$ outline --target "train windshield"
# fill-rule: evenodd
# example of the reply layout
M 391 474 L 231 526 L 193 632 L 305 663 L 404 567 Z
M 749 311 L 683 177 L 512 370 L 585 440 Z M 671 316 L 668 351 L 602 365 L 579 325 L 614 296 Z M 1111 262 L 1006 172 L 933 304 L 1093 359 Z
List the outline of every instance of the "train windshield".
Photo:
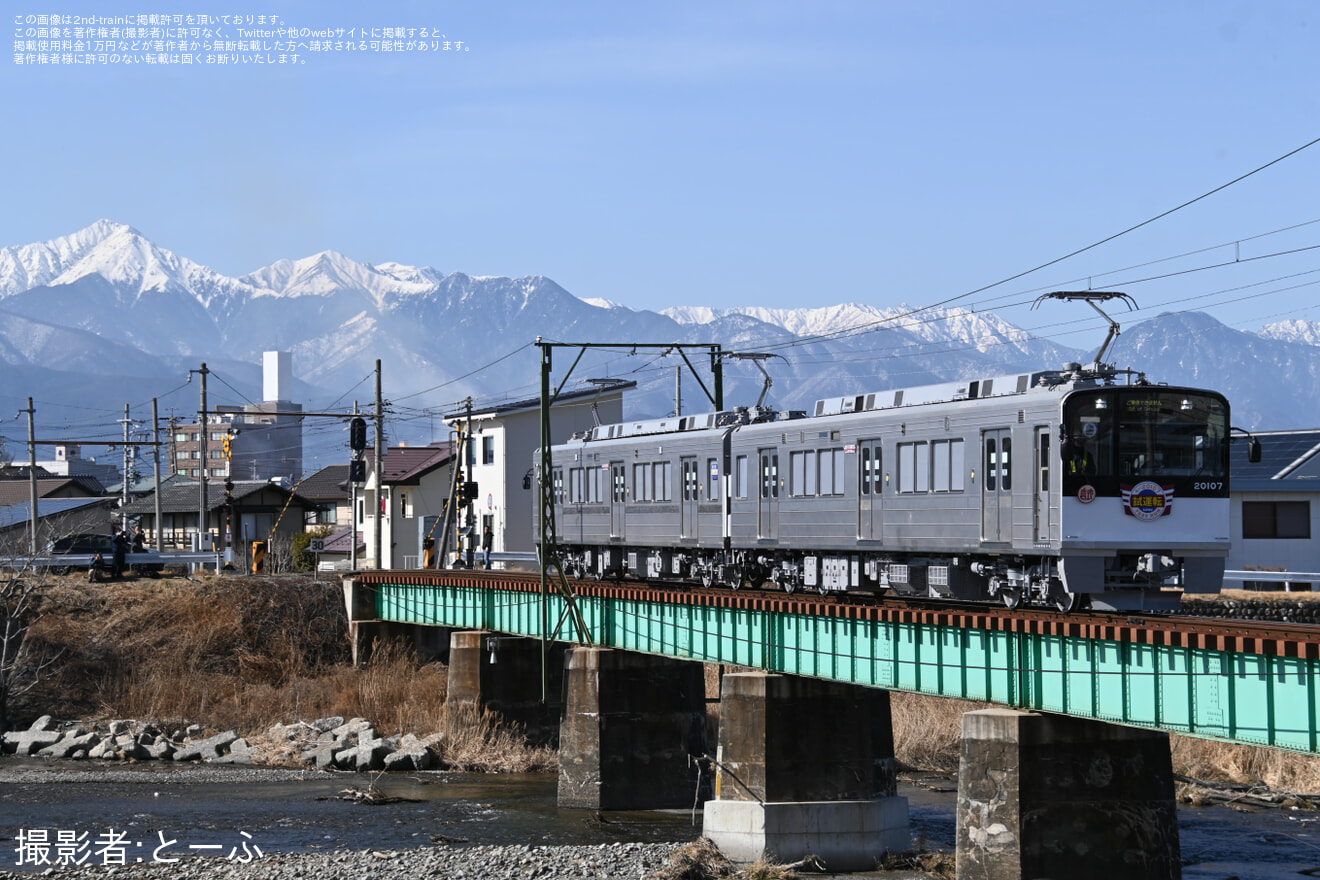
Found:
M 1119 477 L 1195 477 L 1209 479 L 1225 479 L 1228 472 L 1228 406 L 1222 397 L 1214 394 L 1147 387 L 1132 387 L 1075 393 L 1065 402 L 1063 455 L 1066 473 Z

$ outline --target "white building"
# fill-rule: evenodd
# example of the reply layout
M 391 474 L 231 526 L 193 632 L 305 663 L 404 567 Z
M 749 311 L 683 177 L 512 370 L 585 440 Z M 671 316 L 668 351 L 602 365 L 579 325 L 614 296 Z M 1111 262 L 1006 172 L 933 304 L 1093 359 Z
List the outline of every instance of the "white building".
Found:
M 1253 464 L 1247 460 L 1247 443 L 1240 439 L 1232 445 L 1230 497 L 1231 501 L 1231 546 L 1226 568 L 1233 570 L 1280 570 L 1302 572 L 1320 572 L 1320 430 L 1255 432 L 1262 449 L 1261 461 Z
M 122 479 L 119 467 L 114 464 L 98 463 L 95 458 L 85 459 L 81 457 L 81 447 L 77 444 L 61 444 L 54 447 L 55 459 L 46 461 L 38 461 L 36 465 L 53 475 L 73 477 L 88 476 L 95 478 L 104 488 L 120 483 Z
M 537 504 L 532 473 L 540 448 L 540 400 L 533 398 L 482 409 L 445 414 L 444 421 L 456 432 L 470 428 L 472 441 L 468 448 L 464 478 L 477 484 L 476 500 L 459 513 L 470 514 L 473 527 L 466 539 L 479 561 L 481 550 L 480 540 L 485 525 L 492 527 L 494 553 L 534 553 L 533 517 Z M 561 393 L 550 409 L 550 443 L 563 443 L 574 433 L 597 425 L 623 422 L 623 392 L 636 386 L 635 382 L 621 382 L 604 388 Z

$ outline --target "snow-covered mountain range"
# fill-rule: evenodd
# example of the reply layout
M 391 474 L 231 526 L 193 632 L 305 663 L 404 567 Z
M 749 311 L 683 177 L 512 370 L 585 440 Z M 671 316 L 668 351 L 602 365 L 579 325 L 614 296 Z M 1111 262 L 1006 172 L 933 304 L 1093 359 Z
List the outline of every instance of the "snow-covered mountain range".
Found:
M 159 247 L 131 227 L 103 220 L 61 239 L 0 249 L 0 353 L 11 393 L 106 411 L 108 421 L 122 413 L 122 401 L 149 399 L 204 360 L 243 396 L 259 399 L 261 351 L 292 350 L 299 401 L 312 408 L 354 395 L 366 402 L 369 390 L 353 391 L 381 359 L 386 396 L 404 408 L 449 407 L 469 394 L 483 403 L 533 396 L 540 381 L 534 339 L 592 342 L 720 343 L 727 349 L 773 351 L 770 403 L 805 410 L 820 397 L 1055 366 L 1093 356 L 1032 335 L 994 314 L 955 308 L 917 312 L 905 306 L 882 309 L 860 303 L 798 309 L 679 307 L 656 313 L 601 300 L 580 300 L 546 277 L 479 277 L 390 263 L 369 266 L 331 250 L 297 260 L 285 260 L 235 279 Z M 1228 393 L 1235 406 L 1235 422 L 1246 428 L 1311 427 L 1320 421 L 1312 394 L 1320 375 L 1320 325 L 1295 322 L 1272 325 L 1255 334 L 1232 330 L 1201 313 L 1179 313 L 1125 327 L 1111 357 L 1161 380 L 1214 386 Z M 641 386 L 626 403 L 631 417 L 672 412 L 675 357 L 628 358 L 608 350 L 586 356 L 574 375 L 634 378 Z M 762 376 L 751 364 L 726 366 L 726 403 L 753 403 L 761 390 Z M 696 383 L 685 380 L 685 411 L 701 410 Z M 392 437 L 405 440 L 410 425 L 401 418 Z

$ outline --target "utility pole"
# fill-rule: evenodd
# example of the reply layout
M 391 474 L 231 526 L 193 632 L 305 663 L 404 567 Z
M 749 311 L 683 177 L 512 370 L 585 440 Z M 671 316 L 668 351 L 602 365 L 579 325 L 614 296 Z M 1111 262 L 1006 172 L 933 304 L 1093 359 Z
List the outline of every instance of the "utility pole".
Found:
M 26 412 L 28 417 L 29 451 L 30 449 L 29 466 L 30 513 L 29 546 L 29 557 L 35 557 L 37 553 L 38 495 L 37 491 L 35 425 L 34 418 L 35 413 L 33 398 L 29 397 Z
M 350 570 L 357 571 L 358 567 L 357 541 L 358 533 L 357 529 L 358 519 L 358 514 L 356 506 L 357 500 L 357 483 L 353 475 L 353 467 L 351 463 L 349 480 L 350 494 Z M 355 449 L 352 453 L 352 462 L 360 459 L 360 452 Z M 355 399 L 353 411 L 356 418 L 359 411 L 358 403 Z
M 204 361 L 199 370 L 190 371 L 190 375 L 195 372 L 200 374 L 200 431 L 199 436 L 201 465 L 199 471 L 199 491 L 197 535 L 197 551 L 203 548 L 203 535 L 209 533 L 207 517 L 207 383 L 208 369 Z
M 465 431 L 467 439 L 466 466 L 466 477 L 468 482 L 475 481 L 476 448 L 473 442 L 472 421 L 472 399 L 470 395 L 466 400 L 466 424 Z M 474 510 L 475 498 L 467 498 L 466 492 L 464 496 L 467 501 L 465 519 L 468 530 L 466 551 L 465 556 L 466 565 L 469 571 L 474 569 L 475 531 L 475 515 Z
M 382 534 L 384 523 L 384 505 L 383 462 L 384 453 L 383 444 L 383 408 L 381 366 L 381 360 L 377 359 L 375 363 L 376 380 L 375 385 L 375 444 L 374 448 L 377 492 L 377 508 L 375 520 L 376 526 L 374 533 L 374 557 L 377 570 L 383 569 L 382 544 Z
M 158 405 L 157 398 L 152 398 L 153 443 L 154 503 L 154 515 L 153 544 L 157 550 L 162 549 L 163 543 L 161 539 L 162 517 L 162 504 L 161 495 L 162 491 L 161 478 Z
M 457 439 L 451 439 L 452 451 L 450 462 L 451 478 L 449 497 L 443 510 L 443 521 L 440 526 L 442 536 L 438 559 L 438 566 L 443 568 L 448 554 L 451 531 L 451 519 L 455 546 L 456 564 L 462 557 L 462 549 L 459 534 L 460 524 L 458 510 L 462 488 L 461 484 L 471 477 L 464 472 L 467 444 L 470 440 L 460 428 L 449 433 Z M 472 404 L 470 395 L 466 402 L 469 410 Z
M 125 511 L 130 501 L 130 489 L 129 485 L 130 473 L 129 437 L 131 424 L 130 413 L 130 407 L 127 402 L 124 407 L 124 417 L 120 420 L 123 427 L 123 438 L 121 496 L 121 528 L 127 530 L 127 515 Z
M 172 413 L 168 420 L 169 442 L 169 452 L 168 459 L 173 473 L 178 471 L 177 437 L 177 419 Z

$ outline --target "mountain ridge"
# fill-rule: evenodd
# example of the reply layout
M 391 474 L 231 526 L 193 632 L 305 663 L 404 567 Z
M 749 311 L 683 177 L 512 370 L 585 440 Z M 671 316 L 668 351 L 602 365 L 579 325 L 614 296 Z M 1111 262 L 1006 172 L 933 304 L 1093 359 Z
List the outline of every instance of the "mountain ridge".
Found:
M 124 377 L 139 399 L 191 360 L 259 365 L 263 350 L 292 350 L 295 374 L 311 396 L 337 401 L 383 361 L 385 379 L 415 407 L 444 407 L 469 395 L 486 401 L 535 393 L 538 367 L 534 339 L 582 341 L 637 340 L 723 345 L 726 350 L 762 350 L 781 353 L 766 365 L 774 380 L 768 402 L 783 408 L 808 409 L 821 397 L 1052 368 L 1095 356 L 1036 336 L 993 313 L 957 307 L 919 311 L 905 304 L 885 308 L 854 302 L 802 309 L 675 307 L 655 313 L 600 299 L 580 300 L 547 276 L 477 276 L 391 262 L 370 265 L 329 249 L 300 259 L 283 259 L 234 279 L 156 245 L 131 226 L 103 219 L 62 239 L 0 249 L 0 361 L 36 379 L 38 393 L 78 400 L 79 390 L 69 387 L 70 365 Z M 1243 399 L 1244 427 L 1308 427 L 1309 397 L 1277 381 L 1280 374 L 1320 379 L 1320 325 L 1288 321 L 1253 334 L 1228 328 L 1203 313 L 1164 314 L 1125 328 L 1111 355 L 1120 366 L 1136 361 L 1153 379 L 1219 387 Z M 611 349 L 588 352 L 576 376 L 624 377 L 640 382 L 626 403 L 630 419 L 674 410 L 673 369 L 681 360 L 652 353 L 640 364 Z M 764 379 L 754 367 L 726 361 L 726 401 L 755 402 Z M 696 383 L 684 383 L 690 413 Z

